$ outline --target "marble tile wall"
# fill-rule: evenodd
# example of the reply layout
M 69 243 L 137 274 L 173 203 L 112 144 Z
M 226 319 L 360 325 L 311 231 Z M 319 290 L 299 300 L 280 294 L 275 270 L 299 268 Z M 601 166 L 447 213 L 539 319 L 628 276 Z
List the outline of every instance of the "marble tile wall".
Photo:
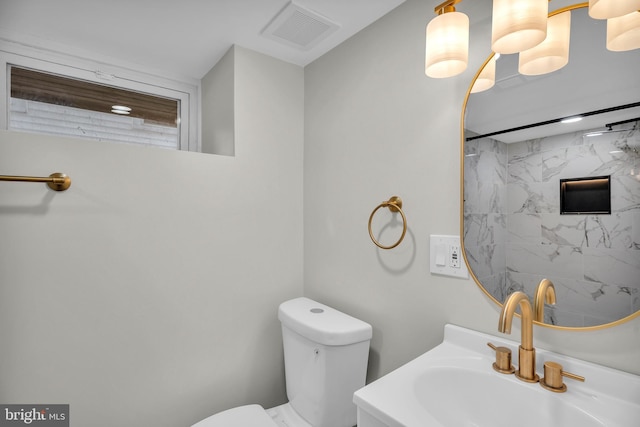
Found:
M 615 321 L 640 309 L 640 130 L 637 122 L 631 131 L 605 133 L 599 136 L 586 137 L 583 132 L 561 135 L 507 145 L 490 139 L 472 141 L 465 143 L 465 248 L 474 274 L 492 295 L 500 300 L 515 290 L 523 290 L 531 296 L 540 280 L 547 277 L 555 284 L 558 303 L 545 309 L 547 322 L 567 326 L 588 326 Z M 559 215 L 559 179 L 611 174 L 611 195 L 612 213 L 608 215 Z
M 467 257 L 473 272 L 488 292 L 501 302 L 509 294 L 506 282 L 507 196 L 507 144 L 487 138 L 466 142 L 464 150 L 465 173 L 464 180 L 464 243 Z

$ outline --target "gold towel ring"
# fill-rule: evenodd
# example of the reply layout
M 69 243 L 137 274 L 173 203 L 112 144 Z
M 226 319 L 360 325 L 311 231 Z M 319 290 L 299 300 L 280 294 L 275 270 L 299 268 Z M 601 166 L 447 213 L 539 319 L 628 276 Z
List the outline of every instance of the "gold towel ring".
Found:
M 374 209 L 370 216 L 368 224 L 368 228 L 369 234 L 371 238 L 375 245 L 382 249 L 392 249 L 396 247 L 401 243 L 405 236 L 407 229 L 407 222 L 406 217 L 402 209 L 402 202 L 401 198 L 397 196 L 393 196 L 387 201 L 383 202 Z M 401 235 L 398 241 L 394 244 L 389 246 L 385 246 L 379 243 L 375 238 L 371 228 L 372 220 L 374 216 L 378 209 L 383 207 L 388 207 L 391 212 L 398 212 L 401 214 L 403 221 L 403 230 Z

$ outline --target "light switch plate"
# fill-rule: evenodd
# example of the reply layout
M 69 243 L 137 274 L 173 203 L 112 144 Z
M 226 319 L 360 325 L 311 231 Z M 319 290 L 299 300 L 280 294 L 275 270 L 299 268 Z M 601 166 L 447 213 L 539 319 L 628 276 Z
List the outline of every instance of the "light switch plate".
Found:
M 444 275 L 461 278 L 469 278 L 467 267 L 462 255 L 462 248 L 459 236 L 447 235 L 430 235 L 430 272 L 436 274 Z

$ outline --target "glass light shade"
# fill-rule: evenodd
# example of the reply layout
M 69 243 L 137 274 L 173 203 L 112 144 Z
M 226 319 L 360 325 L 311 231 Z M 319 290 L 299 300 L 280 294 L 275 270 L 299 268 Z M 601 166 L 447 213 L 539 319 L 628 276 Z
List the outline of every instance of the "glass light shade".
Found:
M 569 60 L 569 54 L 571 22 L 571 11 L 566 11 L 549 18 L 546 39 L 540 44 L 519 54 L 519 72 L 524 75 L 541 75 L 555 71 L 565 66 Z
M 608 50 L 613 51 L 626 51 L 640 48 L 640 11 L 635 11 L 631 13 L 620 17 L 607 19 L 607 38 L 606 45 Z
M 595 19 L 608 19 L 626 15 L 634 11 L 640 10 L 640 0 L 589 0 L 589 15 Z
M 427 26 L 426 37 L 425 72 L 427 76 L 437 78 L 444 78 L 454 76 L 461 73 L 466 69 L 468 61 L 469 31 L 469 19 L 465 14 L 458 12 L 448 12 L 437 16 L 431 20 Z
M 478 76 L 471 89 L 471 93 L 478 93 L 489 89 L 495 85 L 496 63 L 496 56 L 494 55 L 487 63 Z
M 531 48 L 542 42 L 546 38 L 548 9 L 548 0 L 493 0 L 492 32 L 492 50 L 497 53 L 508 54 L 520 52 Z

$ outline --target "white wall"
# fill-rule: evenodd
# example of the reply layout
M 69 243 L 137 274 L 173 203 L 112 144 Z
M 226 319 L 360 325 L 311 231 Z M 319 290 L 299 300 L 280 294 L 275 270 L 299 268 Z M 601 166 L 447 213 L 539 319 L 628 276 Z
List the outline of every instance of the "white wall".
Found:
M 62 194 L 51 191 L 43 184 L 0 182 L 0 403 L 70 403 L 72 426 L 186 426 L 222 409 L 250 402 L 271 406 L 285 401 L 280 325 L 277 319 L 278 303 L 302 294 L 302 229 L 303 69 L 240 48 L 236 53 L 237 83 L 235 120 L 242 129 L 236 136 L 236 157 L 206 155 L 0 131 L 0 174 L 45 176 L 57 170 L 71 175 L 72 187 Z
M 371 323 L 374 330 L 369 379 L 377 378 L 441 342 L 444 324 L 452 323 L 497 335 L 498 309 L 472 281 L 438 276 L 429 273 L 429 234 L 460 234 L 460 114 L 466 92 L 475 72 L 489 53 L 490 0 L 461 3 L 457 9 L 468 14 L 472 22 L 470 67 L 461 76 L 444 80 L 429 79 L 424 74 L 424 30 L 438 1 L 408 0 L 405 4 L 305 68 L 304 263 L 305 295 L 325 302 Z M 614 328 L 589 332 L 558 331 L 535 326 L 534 337 L 537 346 L 640 374 L 640 317 Z M 370 213 L 378 204 L 393 195 L 402 196 L 409 227 L 405 240 L 398 248 L 387 251 L 376 248 L 369 238 L 367 224 Z M 387 210 L 377 213 L 375 233 L 379 233 L 391 217 Z M 382 235 L 390 243 L 400 232 L 399 228 L 387 228 Z M 514 322 L 513 339 L 520 339 Z
M 235 47 L 231 47 L 215 66 L 202 78 L 201 83 L 202 100 L 201 105 L 201 115 L 207 119 L 202 121 L 202 143 L 201 152 L 206 153 L 233 156 L 235 151 L 235 122 L 234 118 L 235 104 L 234 98 L 235 94 Z

